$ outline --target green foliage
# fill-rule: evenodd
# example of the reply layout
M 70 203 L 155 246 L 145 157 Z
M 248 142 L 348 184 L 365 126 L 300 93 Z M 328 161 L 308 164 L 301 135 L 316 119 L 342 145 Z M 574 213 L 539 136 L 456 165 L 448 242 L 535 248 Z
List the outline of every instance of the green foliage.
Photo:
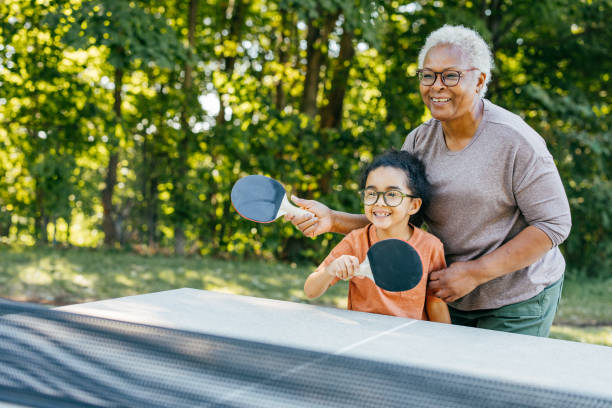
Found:
M 5 10 L 9 16 L 2 28 L 2 40 L 3 59 L 6 65 L 1 72 L 4 106 L 0 106 L 0 136 L 8 154 L 7 160 L 3 160 L 4 172 L 3 182 L 7 184 L 2 201 L 5 208 L 14 208 L 15 222 L 18 231 L 23 228 L 39 239 L 46 240 L 45 224 L 59 217 L 69 221 L 72 217 L 72 210 L 78 207 L 82 214 L 91 213 L 92 203 L 83 203 L 83 198 L 88 196 L 87 190 L 82 188 L 88 178 L 87 171 L 77 163 L 89 154 L 91 132 L 104 118 L 103 105 L 93 89 L 78 74 L 84 69 L 85 61 L 66 61 L 63 48 L 56 38 L 43 28 L 42 23 L 49 10 L 39 7 L 19 13 L 19 7 L 26 3 L 21 1 L 12 1 Z M 28 223 L 29 218 L 37 222 Z
M 160 250 L 173 245 L 177 228 L 185 230 L 188 252 L 221 256 L 273 258 L 318 263 L 341 237 L 333 234 L 309 240 L 283 222 L 260 226 L 239 218 L 228 199 L 232 184 L 241 176 L 257 172 L 277 178 L 301 197 L 318 199 L 334 208 L 354 212 L 362 211 L 355 193 L 361 166 L 379 152 L 401 146 L 405 134 L 423 121 L 426 113 L 414 77 L 418 52 L 428 33 L 444 24 L 461 24 L 478 29 L 493 49 L 496 64 L 487 98 L 520 115 L 543 136 L 556 161 L 570 201 L 574 230 L 562 247 L 572 276 L 609 276 L 612 270 L 611 181 L 611 111 L 610 51 L 612 0 L 576 2 L 571 0 L 429 1 L 402 2 L 347 0 L 308 1 L 280 0 L 181 2 L 170 0 L 29 2 L 25 0 L 5 0 L 0 5 L 0 233 L 13 239 L 26 235 L 42 237 L 47 222 L 62 218 L 76 234 L 83 231 L 72 221 L 79 217 L 101 217 L 100 193 L 110 152 L 119 152 L 117 187 L 112 201 L 123 246 L 144 245 Z M 312 118 L 300 113 L 307 63 L 307 27 L 332 27 L 326 43 L 316 45 L 321 51 L 317 105 L 320 114 Z M 340 86 L 345 87 L 342 113 L 336 129 L 321 129 L 321 113 Z M 355 55 L 342 62 L 339 57 L 340 41 L 344 32 L 350 32 Z M 113 92 L 118 70 L 121 74 L 120 107 Z M 334 72 L 346 72 L 347 82 L 334 81 Z M 196 4 L 194 21 L 189 21 L 189 4 Z
M 154 62 L 158 65 L 165 68 L 173 68 L 178 60 L 185 57 L 185 51 L 178 39 L 175 32 L 167 23 L 161 13 L 142 7 L 146 4 L 138 5 L 133 1 L 117 1 L 83 0 L 75 10 L 73 2 L 68 2 L 55 12 L 48 15 L 46 20 L 57 31 L 63 32 L 62 38 L 65 43 L 77 49 L 87 49 L 93 45 L 107 47 L 111 52 L 108 60 L 115 68 L 124 69 L 129 68 L 132 61 Z

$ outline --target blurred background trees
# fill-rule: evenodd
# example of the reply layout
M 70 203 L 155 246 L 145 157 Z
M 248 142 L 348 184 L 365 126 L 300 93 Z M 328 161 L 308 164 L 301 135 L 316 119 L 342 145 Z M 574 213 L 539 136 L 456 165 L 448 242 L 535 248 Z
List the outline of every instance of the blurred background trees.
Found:
M 286 224 L 258 225 L 240 219 L 231 206 L 229 195 L 233 183 L 244 174 L 260 173 L 279 179 L 301 197 L 318 199 L 335 208 L 356 212 L 361 210 L 356 191 L 360 165 L 390 147 L 400 147 L 407 132 L 427 118 L 415 77 L 417 53 L 428 33 L 446 23 L 476 28 L 494 49 L 496 65 L 487 98 L 520 115 L 545 138 L 560 171 L 572 207 L 573 232 L 563 247 L 571 274 L 608 277 L 612 271 L 611 106 L 612 1 L 526 0 L 423 1 L 299 0 L 138 0 L 117 2 L 98 0 L 4 0 L 0 5 L 0 236 L 8 243 L 146 248 L 184 254 L 272 257 L 299 262 L 320 260 L 340 238 L 330 234 L 310 241 Z

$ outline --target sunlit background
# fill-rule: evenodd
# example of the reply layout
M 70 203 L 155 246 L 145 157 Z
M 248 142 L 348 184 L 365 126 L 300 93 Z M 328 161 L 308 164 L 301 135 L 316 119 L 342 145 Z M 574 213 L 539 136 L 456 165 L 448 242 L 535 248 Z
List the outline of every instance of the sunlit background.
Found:
M 356 191 L 360 168 L 375 155 L 391 147 L 400 147 L 407 133 L 428 117 L 415 80 L 417 54 L 428 33 L 446 23 L 475 27 L 492 47 L 496 64 L 487 98 L 520 115 L 544 137 L 560 172 L 571 206 L 574 229 L 562 248 L 568 264 L 567 277 L 589 289 L 580 296 L 600 299 L 581 310 L 578 301 L 562 319 L 598 324 L 612 323 L 612 316 L 596 314 L 609 305 L 612 283 L 612 225 L 610 77 L 612 70 L 612 0 L 477 1 L 239 0 L 180 1 L 4 0 L 0 4 L 0 235 L 4 273 L 0 277 L 3 294 L 59 304 L 186 285 L 304 301 L 300 290 L 304 275 L 328 253 L 341 236 L 329 234 L 313 239 L 305 238 L 289 224 L 258 225 L 239 218 L 228 199 L 233 182 L 247 174 L 266 174 L 283 182 L 289 191 L 351 213 L 361 211 Z M 156 268 L 165 258 L 155 258 L 144 271 L 133 267 L 144 262 L 130 254 L 178 256 L 166 273 Z M 184 266 L 182 256 L 196 257 L 194 262 L 219 262 L 226 267 Z M 257 278 L 242 279 L 239 264 L 256 272 Z M 342 306 L 343 294 L 321 301 Z

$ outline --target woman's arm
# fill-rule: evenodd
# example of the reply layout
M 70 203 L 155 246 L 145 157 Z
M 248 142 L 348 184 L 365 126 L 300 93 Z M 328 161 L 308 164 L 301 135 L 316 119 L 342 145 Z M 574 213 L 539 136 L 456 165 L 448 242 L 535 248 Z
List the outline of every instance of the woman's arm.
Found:
M 290 221 L 308 237 L 315 237 L 323 233 L 331 232 L 347 234 L 353 230 L 363 227 L 369 223 L 364 214 L 353 214 L 332 210 L 324 204 L 314 200 L 307 200 L 292 196 L 292 201 L 304 209 L 314 214 L 314 217 L 302 216 L 294 217 L 285 215 L 285 219 Z
M 528 149 L 521 149 L 522 154 L 517 156 L 515 167 L 524 171 L 517 171 L 512 183 L 512 191 L 518 206 L 525 220 L 529 225 L 513 238 L 492 252 L 472 261 L 452 263 L 448 268 L 431 274 L 429 287 L 433 294 L 448 302 L 454 301 L 464 296 L 480 285 L 498 277 L 517 271 L 534 263 L 544 256 L 552 247 L 560 244 L 569 234 L 571 226 L 571 218 L 569 204 L 560 177 L 550 154 L 540 154 Z
M 431 294 L 440 298 L 446 302 L 452 302 L 468 294 L 478 286 L 493 279 L 521 269 L 534 263 L 547 253 L 552 248 L 553 243 L 546 233 L 536 227 L 528 226 L 512 239 L 492 252 L 477 259 L 465 262 L 455 262 L 445 269 L 430 273 L 428 286 Z

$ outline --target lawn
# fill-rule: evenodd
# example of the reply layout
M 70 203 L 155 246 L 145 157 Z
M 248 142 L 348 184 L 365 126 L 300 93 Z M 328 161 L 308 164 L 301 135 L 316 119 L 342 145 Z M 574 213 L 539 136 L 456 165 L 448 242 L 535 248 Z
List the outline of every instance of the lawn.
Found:
M 145 256 L 130 253 L 88 249 L 61 249 L 0 246 L 0 296 L 20 300 L 56 305 L 70 304 L 187 287 L 261 297 L 345 308 L 347 284 L 343 282 L 330 289 L 324 296 L 312 302 L 304 297 L 302 289 L 304 279 L 312 270 L 311 266 L 259 261 L 224 260 L 198 257 L 186 258 L 159 255 Z M 561 339 L 612 346 L 612 277 L 606 280 L 584 281 L 565 279 L 561 304 L 550 337 Z

